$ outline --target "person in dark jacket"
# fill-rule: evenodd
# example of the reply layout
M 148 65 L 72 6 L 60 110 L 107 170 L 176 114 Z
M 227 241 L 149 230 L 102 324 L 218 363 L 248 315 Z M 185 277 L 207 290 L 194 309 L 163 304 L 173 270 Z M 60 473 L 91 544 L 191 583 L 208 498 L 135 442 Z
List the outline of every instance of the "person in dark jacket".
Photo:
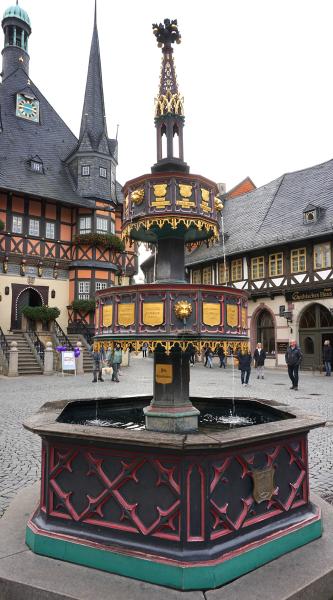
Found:
M 262 344 L 258 343 L 254 352 L 254 356 L 253 357 L 255 362 L 255 366 L 257 370 L 257 379 L 264 379 L 264 366 L 266 357 L 266 353 L 264 349 L 262 348 Z
M 205 362 L 204 366 L 207 367 L 212 368 L 212 363 L 213 353 L 210 347 L 208 346 L 207 346 L 204 353 L 205 358 Z
M 97 344 L 94 344 L 94 345 L 91 350 L 91 352 L 93 360 L 93 382 L 97 382 L 97 377 L 98 375 L 98 380 L 102 382 L 104 381 L 102 377 L 102 365 L 103 359 L 101 350 L 99 349 Z
M 332 349 L 330 342 L 330 340 L 326 340 L 324 341 L 323 354 L 323 359 L 325 367 L 326 372 L 326 376 L 331 376 L 333 354 Z
M 251 367 L 252 357 L 250 351 L 244 352 L 243 354 L 240 350 L 237 354 L 237 356 L 239 363 L 238 369 L 241 371 L 241 382 L 243 386 L 247 386 L 249 384 L 249 380 L 251 371 Z
M 226 359 L 225 354 L 223 347 L 224 346 L 219 346 L 218 350 L 217 351 L 218 356 L 220 361 L 220 368 L 222 368 L 222 366 L 225 370 L 226 366 L 225 359 Z
M 288 374 L 291 381 L 292 385 L 290 389 L 294 390 L 298 390 L 298 384 L 299 376 L 298 374 L 303 355 L 300 349 L 297 345 L 296 340 L 291 340 L 290 344 L 287 350 L 285 355 L 285 359 L 288 369 Z

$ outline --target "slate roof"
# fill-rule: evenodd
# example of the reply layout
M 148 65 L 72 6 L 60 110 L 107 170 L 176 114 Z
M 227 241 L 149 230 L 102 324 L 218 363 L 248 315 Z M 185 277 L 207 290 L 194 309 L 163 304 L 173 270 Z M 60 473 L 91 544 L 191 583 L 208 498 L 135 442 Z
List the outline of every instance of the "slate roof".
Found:
M 332 234 L 333 230 L 333 159 L 324 163 L 302 170 L 286 174 L 262 187 L 236 198 L 225 200 L 223 212 L 224 230 L 226 235 L 225 250 L 227 255 L 239 254 L 269 246 L 274 247 L 281 244 L 323 235 Z M 208 249 L 203 246 L 186 256 L 186 265 L 198 264 L 224 256 L 221 242 Z M 308 207 L 310 203 L 321 209 L 319 218 L 316 222 L 309 224 L 304 224 L 303 213 Z
M 84 102 L 82 114 L 80 133 L 80 142 L 86 136 L 88 137 L 93 150 L 98 151 L 100 148 L 100 144 L 103 137 L 106 143 L 103 149 L 109 151 L 109 141 L 107 138 L 107 131 L 103 88 L 99 41 L 96 19 L 96 7 L 95 10 L 95 16 L 93 32 L 89 60 Z
M 23 68 L 19 67 L 16 71 L 9 75 L 0 86 L 0 104 L 2 129 L 0 133 L 0 187 L 11 190 L 24 193 L 62 201 L 71 204 L 94 206 L 94 200 L 80 198 L 74 191 L 65 163 L 66 156 L 77 146 L 77 139 L 39 90 L 29 78 Z M 40 103 L 40 123 L 35 123 L 15 116 L 16 94 L 28 87 Z M 44 173 L 33 172 L 30 167 L 30 160 L 38 154 L 43 163 Z

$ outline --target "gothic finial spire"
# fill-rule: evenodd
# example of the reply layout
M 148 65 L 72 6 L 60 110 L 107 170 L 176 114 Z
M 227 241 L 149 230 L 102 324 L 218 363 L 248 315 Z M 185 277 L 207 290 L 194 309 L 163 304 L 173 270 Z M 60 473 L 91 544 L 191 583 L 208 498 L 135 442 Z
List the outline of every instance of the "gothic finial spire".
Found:
M 151 168 L 154 170 L 166 169 L 183 170 L 188 171 L 188 166 L 184 163 L 183 148 L 183 132 L 184 120 L 183 99 L 179 93 L 173 56 L 172 43 L 181 43 L 181 37 L 178 27 L 177 20 L 165 19 L 163 24 L 153 24 L 153 33 L 156 38 L 158 47 L 162 48 L 162 62 L 158 96 L 155 100 L 155 124 L 157 131 L 157 163 Z M 164 135 L 166 138 L 166 156 L 163 148 Z
M 99 42 L 97 26 L 97 2 L 95 1 L 94 24 L 89 60 L 87 79 L 85 93 L 80 132 L 80 140 L 86 132 L 94 149 L 97 149 L 104 133 L 107 138 L 107 135 L 102 75 Z
M 153 32 L 158 42 L 158 46 L 162 48 L 162 63 L 158 98 L 156 99 L 155 114 L 156 117 L 166 114 L 174 114 L 183 115 L 183 99 L 179 94 L 174 62 L 172 54 L 173 53 L 172 44 L 181 42 L 181 36 L 178 29 L 177 20 L 164 19 L 164 24 L 153 24 Z

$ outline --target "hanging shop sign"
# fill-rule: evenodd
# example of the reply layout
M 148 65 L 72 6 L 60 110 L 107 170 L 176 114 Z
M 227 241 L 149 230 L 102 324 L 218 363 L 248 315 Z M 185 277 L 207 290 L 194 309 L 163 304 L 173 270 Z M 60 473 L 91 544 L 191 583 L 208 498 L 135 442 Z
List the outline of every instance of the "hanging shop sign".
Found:
M 300 301 L 320 299 L 329 298 L 333 298 L 333 288 L 318 288 L 302 291 L 286 292 L 285 296 L 287 301 Z
M 161 302 L 154 302 L 152 303 L 144 302 L 142 306 L 143 306 L 143 317 L 142 317 L 144 325 L 157 326 L 163 324 L 164 320 L 164 304 Z
M 133 303 L 128 303 L 124 304 L 119 304 L 118 307 L 118 324 L 124 326 L 128 326 L 134 324 L 135 320 L 135 304 Z
M 102 316 L 103 326 L 105 327 L 109 327 L 112 325 L 113 319 L 113 305 L 104 305 L 103 308 L 103 318 Z
M 221 307 L 220 303 L 211 303 L 203 302 L 203 323 L 207 325 L 212 326 L 220 325 L 221 321 Z

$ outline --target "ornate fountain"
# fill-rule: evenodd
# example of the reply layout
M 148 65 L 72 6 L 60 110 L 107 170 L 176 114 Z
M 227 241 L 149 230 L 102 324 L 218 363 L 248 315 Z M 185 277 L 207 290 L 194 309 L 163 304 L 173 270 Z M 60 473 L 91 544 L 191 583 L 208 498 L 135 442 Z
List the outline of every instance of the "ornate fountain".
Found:
M 109 288 L 98 293 L 96 313 L 96 343 L 113 346 L 115 342 L 138 351 L 146 341 L 154 355 L 154 389 L 152 397 L 110 398 L 48 403 L 25 422 L 25 427 L 42 437 L 42 471 L 40 504 L 27 526 L 26 543 L 37 553 L 179 589 L 207 589 L 219 586 L 321 535 L 320 511 L 309 501 L 307 431 L 323 424 L 321 419 L 290 409 L 278 403 L 236 398 L 234 405 L 242 427 L 225 429 L 225 421 L 233 406 L 232 398 L 189 397 L 189 352 L 194 348 L 199 354 L 207 344 L 213 349 L 222 344 L 226 352 L 247 347 L 247 298 L 245 292 L 216 285 L 186 284 L 184 264 L 185 246 L 214 242 L 219 236 L 219 214 L 223 207 L 215 183 L 199 175 L 191 174 L 183 156 L 183 100 L 179 93 L 175 73 L 172 44 L 181 42 L 177 21 L 166 20 L 152 28 L 162 52 L 162 69 L 156 108 L 157 161 L 150 173 L 128 181 L 123 188 L 125 198 L 123 235 L 130 242 L 143 241 L 155 248 L 155 284 Z M 104 427 L 96 426 L 97 414 Z

